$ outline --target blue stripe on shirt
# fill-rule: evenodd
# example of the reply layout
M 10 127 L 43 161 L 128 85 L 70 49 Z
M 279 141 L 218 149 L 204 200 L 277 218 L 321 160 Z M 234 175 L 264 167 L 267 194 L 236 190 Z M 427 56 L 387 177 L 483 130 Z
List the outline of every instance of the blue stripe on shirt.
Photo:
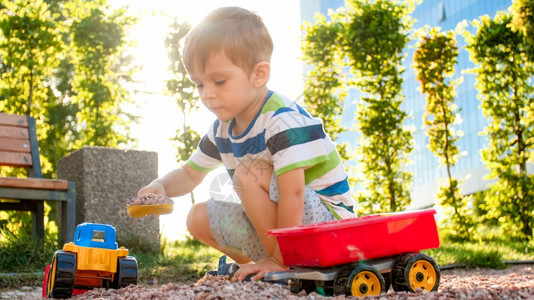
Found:
M 273 117 L 285 112 L 293 112 L 294 110 L 288 107 L 283 107 L 277 110 L 276 111 L 273 115 L 272 117 Z
M 323 130 L 322 124 L 319 124 L 296 128 L 292 128 L 278 133 L 271 137 L 267 142 L 267 146 L 271 152 L 272 155 L 280 151 L 293 146 L 321 139 L 324 139 L 326 135 Z
M 289 107 L 283 107 L 279 109 L 273 114 L 273 117 L 282 113 L 289 112 L 294 112 L 295 110 Z M 311 118 L 311 117 L 307 111 L 303 109 L 300 105 L 297 104 L 298 112 L 303 115 L 309 118 Z
M 345 209 L 351 212 L 352 213 L 354 213 L 354 207 L 352 206 L 348 206 L 341 202 L 340 203 L 334 204 L 333 205 L 344 208 Z
M 311 117 L 307 111 L 303 109 L 300 105 L 297 104 L 297 106 L 299 110 L 299 112 L 309 118 L 311 118 Z
M 238 158 L 244 156 L 248 154 L 256 154 L 261 152 L 266 149 L 265 138 L 265 130 L 255 136 L 248 139 L 241 143 L 232 143 L 229 138 L 224 138 L 216 137 L 217 148 L 220 153 L 233 153 L 234 157 Z
M 339 195 L 341 195 L 349 191 L 350 189 L 348 182 L 348 177 L 343 180 L 333 184 L 321 190 L 316 191 L 318 194 L 329 197 Z
M 209 139 L 207 135 L 200 140 L 199 146 L 200 150 L 210 157 L 221 161 L 221 157 L 216 145 L 213 144 Z

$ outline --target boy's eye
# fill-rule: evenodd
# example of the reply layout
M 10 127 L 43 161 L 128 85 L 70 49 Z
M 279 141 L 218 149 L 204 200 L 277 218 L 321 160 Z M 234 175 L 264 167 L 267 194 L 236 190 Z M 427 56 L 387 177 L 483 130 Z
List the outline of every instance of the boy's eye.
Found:
M 205 86 L 203 84 L 196 84 L 197 89 L 201 89 Z
M 215 84 L 218 85 L 223 85 L 225 82 L 225 80 L 221 80 L 219 81 L 215 81 Z

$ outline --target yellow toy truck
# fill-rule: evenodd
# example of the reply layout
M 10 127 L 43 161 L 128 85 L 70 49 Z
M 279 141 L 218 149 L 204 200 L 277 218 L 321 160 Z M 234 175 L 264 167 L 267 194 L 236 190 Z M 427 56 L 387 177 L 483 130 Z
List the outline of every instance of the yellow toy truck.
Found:
M 128 256 L 129 251 L 122 246 L 118 248 L 116 241 L 116 230 L 112 225 L 89 223 L 82 223 L 77 226 L 75 233 L 74 241 L 65 244 L 62 250 L 57 250 L 54 254 L 52 264 L 46 267 L 43 288 L 43 298 L 69 298 L 73 295 L 80 294 L 92 288 L 111 288 L 118 289 L 132 284 L 137 285 L 138 269 L 136 257 Z

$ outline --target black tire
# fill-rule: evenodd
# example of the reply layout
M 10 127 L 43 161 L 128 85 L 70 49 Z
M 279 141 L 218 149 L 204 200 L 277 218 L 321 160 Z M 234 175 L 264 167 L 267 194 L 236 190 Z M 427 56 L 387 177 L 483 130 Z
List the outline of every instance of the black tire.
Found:
M 400 256 L 395 260 L 391 275 L 393 289 L 397 292 L 403 291 L 414 292 L 418 289 L 424 289 L 428 291 L 437 291 L 440 280 L 440 269 L 432 258 L 422 253 L 408 253 Z
M 369 295 L 378 295 L 384 292 L 385 284 L 383 276 L 375 268 L 364 265 L 345 265 L 337 272 L 333 285 L 334 295 L 342 295 L 362 297 Z
M 296 279 L 292 279 L 289 287 L 291 292 L 297 294 L 301 291 L 303 290 L 308 294 L 309 294 L 315 291 L 316 286 L 315 285 L 315 281 L 311 280 Z
M 136 258 L 131 256 L 126 256 L 126 257 L 118 259 L 117 268 L 117 273 L 115 274 L 113 282 L 111 286 L 112 288 L 119 289 L 125 287 L 132 284 L 137 286 L 138 274 L 138 267 Z
M 346 289 L 348 278 L 348 277 L 356 265 L 348 264 L 349 265 L 345 265 L 341 266 L 336 275 L 334 279 L 333 286 L 333 294 L 334 296 L 339 295 L 345 295 L 346 293 Z
M 76 270 L 77 259 L 75 253 L 67 252 L 59 250 L 54 253 L 53 261 L 48 275 L 47 286 L 47 297 L 52 298 L 65 299 L 71 297 L 73 292 Z
M 391 273 L 385 273 L 387 274 L 382 274 L 384 279 L 384 293 L 386 293 L 388 292 L 391 285 Z

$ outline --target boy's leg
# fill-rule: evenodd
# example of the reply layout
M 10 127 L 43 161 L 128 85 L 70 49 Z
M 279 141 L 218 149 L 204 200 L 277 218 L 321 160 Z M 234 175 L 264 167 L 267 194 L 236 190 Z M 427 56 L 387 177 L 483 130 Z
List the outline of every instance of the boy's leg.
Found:
M 273 175 L 272 168 L 269 164 L 259 161 L 253 161 L 236 168 L 233 178 L 236 191 L 242 201 L 230 202 L 218 201 L 211 199 L 203 203 L 195 204 L 188 215 L 188 224 L 189 230 L 194 237 L 217 249 L 226 254 L 239 264 L 243 264 L 270 256 L 273 252 L 267 253 L 267 249 L 273 250 L 275 243 L 274 239 L 265 241 L 266 231 L 275 227 L 278 196 L 278 190 L 276 184 L 276 179 Z M 332 214 L 320 199 L 316 192 L 306 187 L 304 214 L 301 224 L 308 224 L 334 220 Z M 252 224 L 251 217 L 255 220 L 257 224 Z
M 235 170 L 233 177 L 234 187 L 241 199 L 241 203 L 248 217 L 261 241 L 267 255 L 270 256 L 273 254 L 276 243 L 275 237 L 267 236 L 266 231 L 276 228 L 277 212 L 277 204 L 270 199 L 269 192 L 273 169 L 271 165 L 261 160 L 252 160 L 240 164 Z
M 206 203 L 196 203 L 191 209 L 188 215 L 187 220 L 187 227 L 190 233 L 193 237 L 218 250 L 222 252 L 231 258 L 237 263 L 242 264 L 250 262 L 250 259 L 246 257 L 243 253 L 231 247 L 220 246 L 213 237 L 212 234 L 209 221 L 208 211 Z

